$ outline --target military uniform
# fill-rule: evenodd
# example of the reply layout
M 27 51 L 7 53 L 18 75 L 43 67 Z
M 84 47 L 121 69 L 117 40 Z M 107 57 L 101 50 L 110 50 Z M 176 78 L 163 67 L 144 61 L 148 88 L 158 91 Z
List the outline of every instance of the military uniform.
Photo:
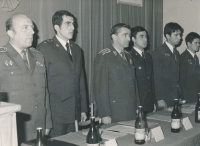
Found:
M 200 80 L 199 75 L 200 73 L 199 60 L 196 61 L 197 63 L 195 64 L 195 60 L 188 50 L 186 50 L 181 54 L 180 61 L 180 82 L 184 97 L 186 100 L 186 101 L 190 103 L 193 102 L 193 103 L 197 101 L 198 95 L 199 92 L 200 94 Z
M 8 43 L 6 46 L 0 49 L 0 92 L 6 92 L 8 96 L 8 102 L 19 104 L 21 105 L 21 111 L 17 115 L 17 121 L 18 139 L 19 143 L 36 138 L 36 127 L 42 127 L 43 129 L 52 127 L 51 115 L 50 111 L 49 100 L 46 83 L 46 73 L 44 63 L 44 59 L 42 55 L 37 51 L 33 48 L 29 48 L 28 51 L 29 60 L 31 67 L 28 71 L 27 67 L 18 52 Z
M 103 117 L 110 116 L 113 122 L 135 119 L 136 114 L 136 109 L 139 104 L 137 86 L 135 78 L 135 69 L 132 64 L 131 55 L 127 52 L 125 52 L 127 62 L 120 56 L 113 46 L 109 46 L 111 47 L 105 49 L 101 51 L 97 55 L 95 59 L 94 65 L 93 88 L 94 97 L 96 101 L 98 110 L 98 116 Z
M 178 51 L 176 50 L 175 49 L 176 59 L 175 61 L 175 56 L 170 50 L 166 44 L 165 42 L 163 45 L 162 45 L 158 48 L 152 53 L 153 64 L 154 72 L 154 78 L 155 92 L 157 101 L 162 99 L 166 102 L 167 106 L 173 106 L 174 104 L 174 99 L 178 98 L 182 98 L 182 94 L 181 89 L 179 83 L 179 67 L 180 61 L 179 56 L 180 56 Z
M 67 52 L 55 36 L 54 38 L 45 41 L 38 45 L 38 50 L 42 53 L 44 57 L 47 70 L 48 83 L 48 87 L 50 95 L 50 100 L 52 115 L 53 123 L 62 124 L 74 123 L 74 122 L 77 117 L 80 122 L 81 112 L 87 112 L 86 92 L 85 83 L 85 76 L 83 66 L 83 60 L 81 48 L 76 44 L 72 41 L 70 41 L 70 46 L 72 54 L 72 58 L 73 62 L 71 61 Z M 75 110 L 77 116 L 75 119 Z
M 132 56 L 134 67 L 135 65 L 136 71 L 136 75 L 138 86 L 139 95 L 141 104 L 143 107 L 143 111 L 146 112 L 152 112 L 154 108 L 155 98 L 154 94 L 153 77 L 153 64 L 151 55 L 147 52 L 144 53 L 144 58 L 134 49 L 132 48 L 130 52 Z

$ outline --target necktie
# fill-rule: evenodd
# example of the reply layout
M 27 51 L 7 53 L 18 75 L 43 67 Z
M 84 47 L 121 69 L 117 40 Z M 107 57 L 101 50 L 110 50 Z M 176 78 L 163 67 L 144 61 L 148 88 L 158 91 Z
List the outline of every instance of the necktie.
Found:
M 195 65 L 198 65 L 199 64 L 199 60 L 196 54 L 194 55 Z
M 173 53 L 175 60 L 176 62 L 177 60 L 176 53 L 175 52 L 175 48 L 173 49 Z
M 122 52 L 120 53 L 122 58 L 126 61 L 127 61 L 125 55 L 124 51 L 120 51 Z
M 72 62 L 73 62 L 72 57 L 71 53 L 70 55 L 70 50 L 69 43 L 66 43 L 67 52 L 69 57 Z
M 142 53 L 142 57 L 144 61 L 146 67 L 146 59 L 143 51 Z
M 26 54 L 26 50 L 22 50 L 21 52 L 22 54 L 22 58 L 26 65 L 29 70 L 30 68 Z

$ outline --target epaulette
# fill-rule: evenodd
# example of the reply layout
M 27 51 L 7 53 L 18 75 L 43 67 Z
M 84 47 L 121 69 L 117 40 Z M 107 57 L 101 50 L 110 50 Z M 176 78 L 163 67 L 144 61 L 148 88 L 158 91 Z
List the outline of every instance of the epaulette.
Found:
M 5 47 L 0 47 L 0 52 L 7 52 L 7 48 Z
M 29 49 L 36 52 L 40 52 L 39 51 L 32 47 L 29 48 Z
M 111 52 L 112 51 L 108 48 L 106 48 L 102 50 L 97 54 L 101 54 L 104 55 Z
M 48 40 L 43 41 L 44 44 L 49 43 L 50 43 L 54 40 L 50 39 L 46 39 Z

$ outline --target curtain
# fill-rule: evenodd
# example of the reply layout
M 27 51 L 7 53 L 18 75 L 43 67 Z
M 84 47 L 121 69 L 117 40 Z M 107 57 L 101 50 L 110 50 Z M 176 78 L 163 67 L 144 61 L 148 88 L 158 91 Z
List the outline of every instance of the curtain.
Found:
M 0 44 L 4 46 L 8 38 L 7 38 L 4 25 L 6 19 L 15 13 L 20 12 L 24 13 L 30 17 L 33 21 L 35 25 L 35 36 L 33 46 L 36 47 L 38 43 L 44 40 L 52 38 L 54 36 L 54 32 L 51 20 L 54 13 L 58 10 L 65 9 L 72 13 L 77 19 L 78 27 L 75 36 L 74 40 L 83 50 L 84 54 L 85 66 L 88 89 L 88 97 L 91 98 L 92 96 L 92 79 L 93 61 L 97 53 L 101 50 L 110 45 L 110 29 L 114 24 L 122 22 L 127 24 L 133 27 L 139 25 L 145 27 L 149 34 L 149 52 L 152 52 L 156 47 L 162 43 L 163 25 L 163 0 L 143 0 L 143 7 L 139 7 L 130 5 L 121 4 L 117 4 L 117 0 L 19 0 L 20 3 L 17 8 L 10 12 L 6 13 L 0 12 L 0 16 L 1 18 L 0 23 L 3 27 L 0 27 Z

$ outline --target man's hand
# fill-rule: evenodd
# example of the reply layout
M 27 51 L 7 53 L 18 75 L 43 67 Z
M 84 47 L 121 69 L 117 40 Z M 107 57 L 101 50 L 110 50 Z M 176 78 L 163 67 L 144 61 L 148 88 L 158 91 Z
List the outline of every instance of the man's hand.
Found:
M 153 112 L 156 112 L 156 105 L 154 103 L 154 108 Z
M 160 108 L 165 108 L 163 109 L 167 108 L 167 105 L 164 100 L 160 100 L 158 101 L 157 101 L 159 109 Z
M 49 135 L 50 131 L 50 129 L 45 129 L 45 135 Z
M 87 116 L 85 112 L 82 112 L 81 115 L 81 122 L 85 121 L 87 118 Z
M 104 116 L 101 120 L 101 121 L 103 124 L 107 124 L 111 123 L 111 117 L 109 116 L 105 117 Z

